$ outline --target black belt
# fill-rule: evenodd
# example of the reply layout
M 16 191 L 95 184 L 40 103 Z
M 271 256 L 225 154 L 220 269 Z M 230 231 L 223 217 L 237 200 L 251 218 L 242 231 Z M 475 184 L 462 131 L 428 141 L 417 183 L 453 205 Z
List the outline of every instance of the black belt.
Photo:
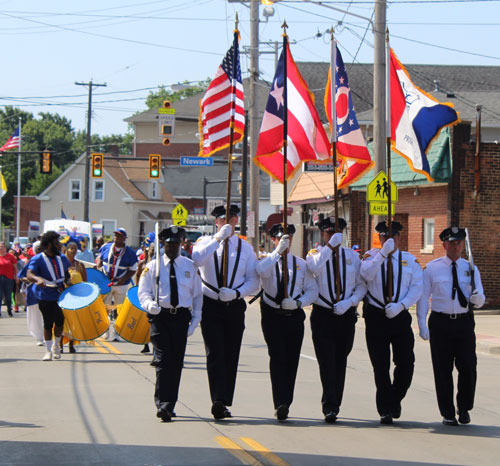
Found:
M 454 320 L 462 318 L 469 317 L 472 315 L 472 311 L 468 311 L 463 313 L 458 313 L 450 314 L 437 311 L 431 311 L 431 314 L 435 316 L 440 318 Z
M 174 315 L 183 310 L 189 310 L 189 309 L 184 307 L 170 308 L 161 307 L 161 312 L 169 313 L 170 314 Z

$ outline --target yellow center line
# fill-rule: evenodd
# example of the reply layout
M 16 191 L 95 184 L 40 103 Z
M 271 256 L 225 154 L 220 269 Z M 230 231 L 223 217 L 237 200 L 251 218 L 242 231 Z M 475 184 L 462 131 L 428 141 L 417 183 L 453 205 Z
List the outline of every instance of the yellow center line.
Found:
M 99 339 L 98 342 L 102 345 L 109 349 L 112 352 L 116 354 L 123 354 L 123 353 L 111 344 L 105 340 Z
M 237 444 L 233 441 L 227 437 L 223 436 L 217 436 L 216 441 L 232 455 L 239 460 L 242 464 L 246 465 L 257 466 L 263 466 L 263 464 Z
M 245 437 L 241 437 L 241 440 L 245 443 L 251 448 L 256 451 L 260 454 L 267 460 L 272 463 L 278 466 L 290 466 L 287 462 L 253 439 Z
M 97 341 L 93 340 L 89 341 L 88 341 L 85 343 L 89 346 L 94 346 L 99 352 L 109 354 L 109 351 L 105 348 L 102 347 Z

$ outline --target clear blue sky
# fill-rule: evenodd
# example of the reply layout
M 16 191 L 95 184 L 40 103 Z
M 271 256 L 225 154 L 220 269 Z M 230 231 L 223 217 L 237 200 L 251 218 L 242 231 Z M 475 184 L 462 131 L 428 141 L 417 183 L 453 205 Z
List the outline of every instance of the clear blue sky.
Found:
M 84 129 L 86 125 L 87 87 L 75 86 L 74 81 L 107 83 L 107 88 L 95 88 L 92 132 L 101 135 L 126 132 L 127 126 L 122 119 L 145 109 L 144 100 L 149 88 L 185 81 L 197 81 L 213 76 L 231 41 L 235 11 L 240 15 L 241 49 L 249 45 L 249 8 L 241 3 L 218 0 L 105 0 L 80 2 L 64 0 L 0 0 L 0 36 L 4 52 L 0 105 L 16 105 L 35 114 L 39 112 L 56 112 L 70 118 L 75 129 Z M 392 45 L 403 64 L 462 64 L 500 66 L 498 39 L 500 35 L 500 0 L 454 1 L 404 1 L 389 3 L 387 15 Z M 373 35 L 367 21 L 303 1 L 285 0 L 274 5 L 275 15 L 265 20 L 261 6 L 260 42 L 281 41 L 281 23 L 287 19 L 289 40 L 297 42 L 290 47 L 296 61 L 329 61 L 329 36 L 318 36 L 334 25 L 345 62 L 373 63 Z M 368 18 L 373 15 L 373 2 L 357 1 L 324 2 Z M 271 80 L 274 73 L 274 55 L 267 54 L 260 57 L 262 78 Z M 242 70 L 247 76 L 248 58 L 242 55 Z M 261 45 L 261 51 L 271 51 L 271 46 Z

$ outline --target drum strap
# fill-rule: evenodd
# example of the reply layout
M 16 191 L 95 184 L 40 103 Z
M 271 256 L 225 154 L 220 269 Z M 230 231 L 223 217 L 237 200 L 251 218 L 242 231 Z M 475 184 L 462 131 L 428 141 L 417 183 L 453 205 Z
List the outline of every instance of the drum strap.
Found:
M 62 283 L 64 280 L 64 269 L 61 257 L 59 255 L 54 258 L 53 257 L 54 263 L 49 258 L 45 253 L 42 253 L 43 260 L 54 284 L 58 283 Z M 61 273 L 59 275 L 57 272 L 57 267 Z M 57 266 L 54 265 L 57 263 Z

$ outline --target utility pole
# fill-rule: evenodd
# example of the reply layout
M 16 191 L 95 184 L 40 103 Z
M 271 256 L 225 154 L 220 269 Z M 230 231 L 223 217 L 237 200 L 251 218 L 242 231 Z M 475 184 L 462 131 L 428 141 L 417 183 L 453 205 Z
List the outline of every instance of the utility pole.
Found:
M 106 83 L 102 84 L 94 84 L 91 79 L 88 83 L 80 82 L 75 82 L 76 85 L 87 86 L 88 88 L 88 103 L 87 126 L 86 156 L 85 165 L 84 188 L 84 213 L 83 217 L 85 222 L 89 222 L 89 186 L 90 160 L 91 132 L 91 123 L 92 101 L 92 93 L 93 87 L 107 87 Z
M 250 151 L 251 156 L 250 167 L 250 211 L 254 211 L 254 231 L 249 233 L 254 236 L 251 239 L 251 244 L 256 252 L 259 244 L 259 214 L 260 186 L 259 169 L 252 161 L 256 154 L 257 145 L 259 133 L 259 120 L 257 94 L 257 81 L 259 77 L 259 8 L 260 0 L 251 0 L 250 5 L 250 70 L 249 103 Z
M 19 242 L 20 240 L 20 214 L 21 208 L 20 210 L 21 204 L 21 161 L 22 139 L 21 116 L 19 118 L 18 122 L 19 126 L 19 143 L 17 163 L 17 191 L 16 226 L 16 236 Z
M 241 159 L 242 163 L 241 180 L 241 206 L 240 229 L 240 234 L 246 236 L 247 234 L 247 216 L 248 208 L 247 210 L 248 192 L 247 186 L 248 180 L 248 115 L 246 112 L 245 117 L 245 129 L 244 133 L 242 155 Z

